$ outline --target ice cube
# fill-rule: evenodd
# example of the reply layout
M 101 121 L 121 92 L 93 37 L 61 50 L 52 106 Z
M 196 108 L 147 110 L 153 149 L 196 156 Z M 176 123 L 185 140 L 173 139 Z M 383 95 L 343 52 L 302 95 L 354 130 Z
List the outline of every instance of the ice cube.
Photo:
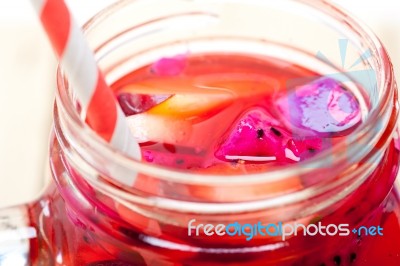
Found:
M 297 87 L 286 95 L 279 97 L 277 101 L 277 108 L 282 120 L 295 132 L 300 132 L 304 135 L 319 135 L 323 134 L 338 135 L 356 126 L 361 120 L 361 112 L 359 103 L 354 95 L 350 91 L 343 88 L 339 82 L 331 78 L 320 78 L 309 84 Z

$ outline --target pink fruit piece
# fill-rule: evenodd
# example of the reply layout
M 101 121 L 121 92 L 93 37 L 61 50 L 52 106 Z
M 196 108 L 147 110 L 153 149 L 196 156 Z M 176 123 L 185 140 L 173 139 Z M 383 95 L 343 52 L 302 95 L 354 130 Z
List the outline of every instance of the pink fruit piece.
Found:
M 297 87 L 286 95 L 281 96 L 277 101 L 277 108 L 282 120 L 295 132 L 310 136 L 314 135 L 331 135 L 329 136 L 341 135 L 346 131 L 353 129 L 361 120 L 361 112 L 359 104 L 355 96 L 349 91 L 343 88 L 339 82 L 331 78 L 320 78 L 311 83 Z
M 182 73 L 184 70 L 186 66 L 186 56 L 184 55 L 177 55 L 173 57 L 165 57 L 160 59 L 154 63 L 151 67 L 151 72 L 159 76 L 163 76 L 165 77 L 172 76 L 176 76 Z
M 215 154 L 216 157 L 221 160 L 241 160 L 253 162 L 266 162 L 270 161 L 281 162 L 295 162 L 300 160 L 300 155 L 310 149 L 320 150 L 322 147 L 320 139 L 301 139 L 293 136 L 290 132 L 278 125 L 278 121 L 264 111 L 258 110 L 254 110 L 243 116 L 237 123 L 225 141 L 220 145 Z
M 129 116 L 145 112 L 162 102 L 168 99 L 172 95 L 150 95 L 138 94 L 124 93 L 120 93 L 117 97 L 119 103 L 122 109 L 126 116 Z

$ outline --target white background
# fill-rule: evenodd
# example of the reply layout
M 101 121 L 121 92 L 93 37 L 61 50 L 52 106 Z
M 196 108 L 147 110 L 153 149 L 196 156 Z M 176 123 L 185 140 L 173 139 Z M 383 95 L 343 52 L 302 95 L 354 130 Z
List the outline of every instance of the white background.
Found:
M 48 135 L 51 122 L 51 110 L 53 97 L 55 69 L 55 60 L 28 0 L 0 0 L 0 148 L 0 207 L 24 202 L 33 198 L 43 186 L 43 182 Z M 381 39 L 391 55 L 395 68 L 397 78 L 400 79 L 400 1 L 394 0 L 336 0 L 334 1 L 346 8 L 353 14 L 370 26 Z M 114 0 L 67 0 L 77 19 L 82 23 L 100 8 Z

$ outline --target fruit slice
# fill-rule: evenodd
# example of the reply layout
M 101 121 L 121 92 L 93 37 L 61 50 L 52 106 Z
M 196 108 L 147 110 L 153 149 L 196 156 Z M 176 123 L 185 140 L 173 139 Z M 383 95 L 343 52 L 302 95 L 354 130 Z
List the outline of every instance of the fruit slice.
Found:
M 192 119 L 198 117 L 208 116 L 220 110 L 230 104 L 234 100 L 234 96 L 231 91 L 221 88 L 211 88 L 199 86 L 195 84 L 193 79 L 185 78 L 178 79 L 176 78 L 163 79 L 153 79 L 150 81 L 143 81 L 126 86 L 119 90 L 119 93 L 140 94 L 146 94 L 159 95 L 157 99 L 164 95 L 174 95 L 164 101 L 157 101 L 158 105 L 153 105 L 152 108 L 147 108 L 150 114 L 158 115 L 166 117 L 171 117 L 177 119 Z M 152 102 L 157 102 L 153 100 Z
M 122 92 L 118 94 L 117 98 L 123 112 L 128 116 L 133 115 L 144 112 L 159 104 L 172 96 L 170 95 L 152 95 L 138 94 L 134 94 Z
M 255 74 L 247 74 L 229 73 L 217 75 L 213 74 L 196 77 L 179 77 L 157 78 L 151 80 L 146 80 L 131 84 L 119 89 L 119 93 L 143 94 L 162 95 L 170 95 L 174 94 L 174 96 L 150 109 L 148 113 L 174 117 L 178 119 L 191 119 L 197 116 L 204 116 L 208 115 L 212 112 L 216 112 L 230 104 L 234 101 L 239 99 L 242 100 L 251 97 L 257 97 L 271 95 L 278 89 L 279 83 L 274 79 Z
M 149 114 L 158 115 L 167 117 L 171 117 L 177 119 L 194 119 L 211 115 L 218 112 L 225 107 L 231 103 L 232 99 L 224 97 L 211 97 L 199 94 L 200 95 L 174 95 L 168 100 L 156 106 L 149 110 Z
M 145 112 L 143 113 L 127 117 L 128 125 L 133 135 L 137 141 L 141 143 L 151 141 L 171 143 L 183 143 L 187 141 L 189 137 L 192 133 L 192 125 L 189 121 L 174 119 Z
M 282 139 L 285 138 L 282 134 L 282 130 L 276 128 L 275 125 L 278 122 L 264 112 L 258 110 L 254 110 L 244 116 L 237 124 L 233 131 L 225 142 L 221 145 L 220 149 L 216 152 L 216 157 L 224 160 L 233 156 L 253 156 L 272 157 L 277 155 L 277 151 L 282 149 L 284 144 Z
M 232 105 L 222 109 L 213 110 L 214 112 L 219 110 L 219 112 L 208 119 L 199 120 L 187 119 L 179 119 L 175 116 L 161 113 L 159 114 L 155 114 L 149 111 L 147 112 L 127 117 L 128 125 L 133 135 L 140 143 L 151 142 L 165 143 L 167 145 L 190 147 L 195 150 L 209 150 L 220 137 L 230 126 L 236 118 L 238 112 L 235 106 Z M 164 156 L 171 156 L 170 152 Z

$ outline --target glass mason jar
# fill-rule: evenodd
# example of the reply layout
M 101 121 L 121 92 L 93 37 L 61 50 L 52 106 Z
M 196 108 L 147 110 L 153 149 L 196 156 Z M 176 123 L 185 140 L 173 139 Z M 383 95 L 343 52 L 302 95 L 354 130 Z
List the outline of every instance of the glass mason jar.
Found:
M 363 103 L 363 123 L 342 142 L 304 162 L 283 167 L 276 167 L 266 173 L 230 176 L 195 174 L 154 165 L 128 158 L 106 144 L 82 122 L 79 106 L 61 69 L 58 74 L 53 133 L 50 141 L 49 164 L 52 182 L 37 200 L 25 205 L 2 210 L 0 214 L 0 265 L 182 265 L 400 265 L 400 233 L 398 189 L 395 184 L 399 161 L 396 127 L 398 115 L 397 90 L 389 57 L 378 39 L 366 28 L 339 8 L 325 1 L 299 0 L 266 1 L 262 0 L 213 0 L 127 1 L 117 3 L 98 14 L 85 25 L 84 30 L 101 68 L 110 84 L 131 72 L 164 56 L 186 53 L 219 52 L 225 51 L 265 55 L 286 60 L 313 70 L 322 75 L 330 75 L 352 85 Z M 295 234 L 285 227 L 286 237 L 253 233 L 251 241 L 246 239 L 255 225 L 287 225 L 296 223 L 310 226 Z M 239 236 L 208 234 L 200 225 L 249 225 Z M 138 174 L 134 186 L 123 185 L 108 174 L 111 168 Z M 338 235 L 334 226 L 328 229 L 331 234 L 313 234 L 316 226 L 343 225 L 343 235 Z M 294 179 L 301 180 L 302 186 L 295 185 Z M 344 66 L 356 62 L 349 71 Z M 308 229 L 308 236 L 301 232 Z

